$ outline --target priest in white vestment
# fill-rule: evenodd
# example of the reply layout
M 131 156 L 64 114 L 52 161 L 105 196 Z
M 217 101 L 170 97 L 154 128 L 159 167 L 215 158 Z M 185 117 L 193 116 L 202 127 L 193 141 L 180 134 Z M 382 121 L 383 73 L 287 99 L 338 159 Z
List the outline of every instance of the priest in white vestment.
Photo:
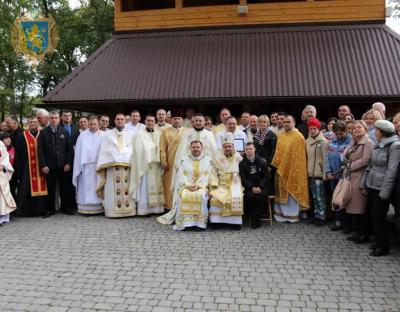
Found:
M 183 135 L 180 143 L 177 149 L 175 160 L 174 170 L 172 176 L 171 191 L 173 195 L 173 200 L 172 209 L 167 213 L 157 218 L 157 221 L 163 224 L 171 224 L 175 221 L 177 194 L 176 187 L 176 183 L 177 179 L 176 176 L 178 168 L 182 159 L 191 154 L 191 142 L 196 140 L 202 142 L 202 153 L 208 156 L 212 159 L 217 155 L 218 151 L 213 133 L 209 131 L 204 128 L 205 122 L 205 117 L 201 114 L 195 114 L 194 121 L 194 127 L 186 131 Z
M 240 230 L 242 224 L 243 206 L 243 192 L 239 170 L 239 164 L 242 159 L 241 155 L 235 151 L 234 142 L 234 135 L 228 131 L 222 139 L 222 149 L 214 159 L 214 165 L 217 177 L 218 177 L 218 187 L 211 190 L 210 193 L 210 198 L 209 221 L 213 224 L 230 224 L 236 230 Z
M 159 214 L 164 212 L 165 202 L 163 187 L 163 174 L 160 161 L 160 155 L 159 144 L 161 135 L 160 131 L 154 129 L 155 123 L 155 117 L 151 115 L 147 115 L 145 121 L 146 129 L 137 133 L 133 140 L 133 150 L 131 166 L 130 185 L 129 193 L 134 201 L 137 202 L 137 215 Z
M 193 141 L 191 144 L 191 154 L 184 157 L 180 162 L 178 169 L 176 186 L 178 195 L 176 206 L 175 230 L 183 230 L 190 228 L 206 229 L 208 220 L 208 209 L 207 205 L 209 196 L 209 188 L 213 186 L 216 187 L 217 183 L 213 166 L 212 161 L 210 157 L 202 153 L 202 143 L 199 141 Z
M 125 130 L 131 131 L 132 133 L 132 137 L 134 136 L 139 132 L 145 129 L 146 128 L 144 124 L 140 123 L 141 117 L 140 112 L 137 110 L 133 110 L 131 113 L 131 121 L 125 124 Z
M 99 196 L 104 197 L 103 204 L 106 217 L 114 218 L 127 217 L 136 215 L 136 206 L 134 201 L 129 194 L 129 187 L 130 171 L 132 151 L 132 135 L 130 131 L 124 131 L 125 118 L 124 114 L 117 114 L 115 118 L 115 123 L 116 127 L 113 130 L 106 132 L 100 148 L 99 156 L 96 169 L 99 176 L 99 180 L 96 191 Z
M 216 136 L 216 142 L 218 149 L 222 149 L 222 142 L 224 137 L 226 133 L 232 133 L 234 138 L 235 143 L 237 152 L 244 152 L 245 146 L 248 141 L 248 138 L 245 132 L 243 131 L 238 127 L 236 118 L 231 116 L 227 118 L 226 123 L 226 129 L 219 132 Z
M 102 141 L 106 133 L 99 129 L 99 123 L 97 115 L 89 118 L 89 128 L 81 133 L 78 138 L 76 144 L 73 171 L 73 184 L 76 188 L 76 200 L 78 208 L 78 213 L 89 215 L 100 214 L 104 212 L 102 204 L 102 200 L 98 195 L 94 186 L 98 184 L 98 176 L 96 170 L 97 162 Z
M 4 143 L 0 140 L 0 192 L 1 190 L 0 199 L 0 224 L 4 223 L 8 223 L 10 220 L 10 213 L 16 210 L 16 204 L 11 194 L 10 189 L 9 180 L 10 182 L 14 170 L 9 160 L 9 155 L 6 147 Z

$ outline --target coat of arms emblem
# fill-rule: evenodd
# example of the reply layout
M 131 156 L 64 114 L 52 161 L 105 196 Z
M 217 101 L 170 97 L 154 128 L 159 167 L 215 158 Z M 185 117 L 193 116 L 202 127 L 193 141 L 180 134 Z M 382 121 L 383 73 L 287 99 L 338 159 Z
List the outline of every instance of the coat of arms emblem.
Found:
M 59 39 L 54 19 L 51 16 L 47 17 L 40 15 L 33 17 L 30 15 L 25 15 L 16 19 L 12 27 L 11 36 L 12 44 L 14 49 L 17 54 L 22 54 L 27 62 L 31 63 L 35 66 L 39 64 L 44 58 L 46 54 L 51 54 L 57 46 Z

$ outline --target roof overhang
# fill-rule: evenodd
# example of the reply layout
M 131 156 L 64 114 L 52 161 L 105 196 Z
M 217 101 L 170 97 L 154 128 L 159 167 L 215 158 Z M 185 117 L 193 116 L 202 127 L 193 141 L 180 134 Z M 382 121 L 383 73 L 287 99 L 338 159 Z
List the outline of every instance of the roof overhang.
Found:
M 44 99 L 44 106 L 65 107 L 97 111 L 114 104 L 125 105 L 159 103 L 205 103 L 247 101 L 282 101 L 308 99 L 329 99 L 346 100 L 377 99 L 395 101 L 400 100 L 400 40 L 396 33 L 383 24 L 285 27 L 179 31 L 150 33 L 116 34 L 50 92 Z

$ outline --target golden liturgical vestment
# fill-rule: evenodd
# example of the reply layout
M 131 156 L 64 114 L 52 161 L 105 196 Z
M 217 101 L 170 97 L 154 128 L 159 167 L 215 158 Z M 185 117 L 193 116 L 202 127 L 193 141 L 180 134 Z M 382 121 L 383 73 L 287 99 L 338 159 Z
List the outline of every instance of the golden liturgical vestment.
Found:
M 284 204 L 288 203 L 288 195 L 290 194 L 300 206 L 300 210 L 308 210 L 310 207 L 309 198 L 308 181 L 305 140 L 302 134 L 296 129 L 282 133 L 278 138 L 275 155 L 272 162 L 272 165 L 277 168 L 276 181 L 276 192 L 275 201 L 278 203 Z
M 162 131 L 160 139 L 160 160 L 162 166 L 168 166 L 164 169 L 163 182 L 163 186 L 166 204 L 166 209 L 172 209 L 172 198 L 173 193 L 171 190 L 172 177 L 174 168 L 175 160 L 176 153 L 183 134 L 186 129 L 182 127 L 178 128 L 173 127 L 169 127 Z

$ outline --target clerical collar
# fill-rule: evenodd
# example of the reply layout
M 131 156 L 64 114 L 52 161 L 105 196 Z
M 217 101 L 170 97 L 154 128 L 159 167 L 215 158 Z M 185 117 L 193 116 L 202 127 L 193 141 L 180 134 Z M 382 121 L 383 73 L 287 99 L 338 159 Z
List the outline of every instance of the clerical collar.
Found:
M 199 132 L 203 130 L 204 128 L 205 127 L 199 128 L 195 128 L 194 126 L 194 130 Z
M 158 124 L 160 123 L 156 124 L 160 127 L 162 127 L 166 125 L 166 123 L 162 124 Z
M 146 131 L 149 132 L 154 132 L 154 129 L 150 129 L 146 127 Z
M 124 127 L 116 127 L 117 130 L 121 132 L 124 130 Z

